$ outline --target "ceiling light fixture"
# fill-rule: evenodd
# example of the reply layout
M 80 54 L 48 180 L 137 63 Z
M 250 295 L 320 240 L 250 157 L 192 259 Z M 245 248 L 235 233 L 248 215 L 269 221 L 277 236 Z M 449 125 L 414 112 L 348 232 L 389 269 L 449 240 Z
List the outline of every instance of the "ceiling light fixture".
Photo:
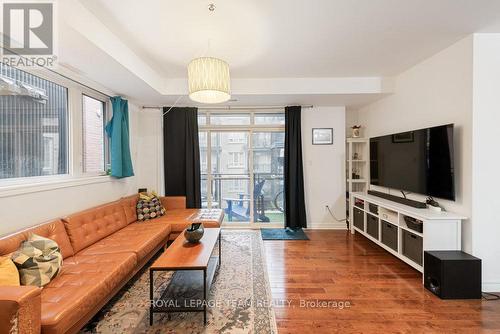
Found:
M 220 59 L 212 57 L 200 57 L 192 60 L 188 65 L 188 75 L 189 95 L 190 99 L 196 102 L 209 104 L 226 102 L 231 98 L 230 91 L 230 78 L 229 65 L 224 61 Z M 210 4 L 208 8 L 210 12 L 215 12 L 215 4 Z
M 202 103 L 219 103 L 228 101 L 231 97 L 230 92 L 230 82 L 229 65 L 224 61 L 220 59 L 211 57 L 202 57 L 194 59 L 189 63 L 188 68 L 189 96 L 191 100 Z

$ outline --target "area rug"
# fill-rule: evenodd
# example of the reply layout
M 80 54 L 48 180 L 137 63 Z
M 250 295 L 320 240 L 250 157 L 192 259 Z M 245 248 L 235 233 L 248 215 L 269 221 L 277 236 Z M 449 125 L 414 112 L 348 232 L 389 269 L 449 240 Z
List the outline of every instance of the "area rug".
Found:
M 287 228 L 271 229 L 273 228 L 262 228 L 261 231 L 262 239 L 265 240 L 310 240 L 301 228 L 296 230 Z
M 149 276 L 148 265 L 139 273 L 82 329 L 81 333 L 213 333 L 277 333 L 276 325 L 265 261 L 263 245 L 259 231 L 232 231 L 223 230 L 222 235 L 222 264 L 215 278 L 209 294 L 209 307 L 207 317 L 207 325 L 203 326 L 203 313 L 189 313 L 155 314 L 153 326 L 149 326 Z M 168 285 L 171 273 L 163 273 L 155 278 L 155 296 L 161 296 Z

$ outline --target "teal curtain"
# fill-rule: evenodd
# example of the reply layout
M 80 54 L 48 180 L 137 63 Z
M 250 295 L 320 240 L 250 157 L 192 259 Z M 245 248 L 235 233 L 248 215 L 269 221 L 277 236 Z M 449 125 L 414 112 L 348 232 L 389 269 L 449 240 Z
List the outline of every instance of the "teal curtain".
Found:
M 106 132 L 110 140 L 111 172 L 111 176 L 119 178 L 129 177 L 134 175 L 131 156 L 129 140 L 129 126 L 128 105 L 128 101 L 117 96 L 111 98 L 113 113 L 112 119 L 110 120 L 106 126 Z

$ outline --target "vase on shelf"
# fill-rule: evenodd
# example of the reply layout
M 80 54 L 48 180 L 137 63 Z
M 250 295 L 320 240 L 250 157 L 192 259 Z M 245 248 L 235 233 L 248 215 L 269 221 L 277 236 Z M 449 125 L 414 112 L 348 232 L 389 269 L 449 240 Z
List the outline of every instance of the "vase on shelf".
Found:
M 355 125 L 351 127 L 352 131 L 352 138 L 359 138 L 360 136 L 360 131 L 361 125 Z

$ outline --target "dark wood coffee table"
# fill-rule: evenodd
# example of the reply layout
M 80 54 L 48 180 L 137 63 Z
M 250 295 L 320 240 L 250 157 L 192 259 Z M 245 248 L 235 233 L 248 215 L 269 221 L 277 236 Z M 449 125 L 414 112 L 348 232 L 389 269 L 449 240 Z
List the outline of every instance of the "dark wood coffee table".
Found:
M 207 320 L 207 293 L 220 266 L 221 260 L 221 228 L 205 228 L 204 234 L 199 243 L 193 244 L 189 243 L 185 238 L 182 232 L 157 260 L 152 265 L 149 270 L 150 282 L 150 325 L 152 325 L 154 313 L 193 312 L 203 312 L 205 325 Z M 153 292 L 154 290 L 154 273 L 160 271 L 175 271 L 169 284 L 158 300 L 154 300 Z M 192 295 L 187 298 L 181 294 L 187 291 L 197 291 L 202 285 L 202 293 L 200 296 Z M 203 276 L 192 276 L 196 274 L 186 271 L 201 271 Z M 218 255 L 214 255 L 215 245 L 218 245 Z

